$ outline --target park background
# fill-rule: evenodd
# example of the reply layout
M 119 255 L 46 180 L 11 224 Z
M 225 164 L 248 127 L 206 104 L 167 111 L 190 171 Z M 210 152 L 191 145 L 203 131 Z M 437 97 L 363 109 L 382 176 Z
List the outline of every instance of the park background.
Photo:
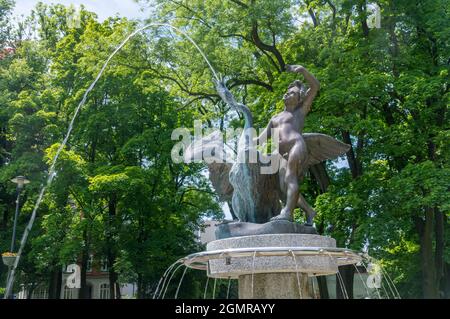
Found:
M 450 140 L 448 103 L 450 3 L 443 0 L 406 1 L 322 0 L 279 0 L 275 1 L 233 0 L 192 0 L 140 1 L 135 12 L 111 5 L 103 12 L 102 7 L 74 6 L 23 1 L 0 0 L 0 247 L 2 252 L 9 251 L 16 200 L 16 185 L 9 180 L 22 174 L 32 182 L 22 191 L 17 231 L 19 240 L 28 221 L 51 161 L 65 133 L 76 106 L 108 57 L 119 43 L 139 25 L 135 18 L 169 23 L 182 29 L 199 44 L 216 70 L 226 77 L 228 87 L 254 114 L 256 127 L 264 127 L 272 115 L 284 108 L 280 97 L 295 75 L 285 72 L 285 64 L 303 64 L 321 81 L 321 90 L 306 121 L 305 131 L 326 133 L 353 146 L 346 156 L 334 162 L 323 163 L 311 171 L 301 191 L 317 210 L 316 227 L 319 233 L 336 238 L 338 246 L 366 252 L 377 259 L 392 278 L 402 298 L 450 298 L 450 280 L 449 219 L 450 215 Z M 46 194 L 19 265 L 15 288 L 16 293 L 23 287 L 31 294 L 36 287 L 45 287 L 48 298 L 60 298 L 63 266 L 75 262 L 81 265 L 80 298 L 88 298 L 86 279 L 88 266 L 108 264 L 109 298 L 119 298 L 119 285 L 132 282 L 136 284 L 136 298 L 151 298 L 163 271 L 178 258 L 203 249 L 196 236 L 206 219 L 221 219 L 229 209 L 214 193 L 203 164 L 175 164 L 171 159 L 171 132 L 178 127 L 193 128 L 194 119 L 203 120 L 205 128 L 242 127 L 243 120 L 221 101 L 214 88 L 210 71 L 198 52 L 188 40 L 166 29 L 150 29 L 131 40 L 114 58 L 90 95 L 77 120 L 68 144 L 57 163 L 57 176 Z M 203 296 L 205 274 L 188 271 L 179 297 L 198 298 Z M 5 286 L 7 267 L 0 265 L 0 288 Z M 375 4 L 380 8 L 379 26 L 371 11 Z M 350 282 L 354 274 L 343 268 L 343 277 Z

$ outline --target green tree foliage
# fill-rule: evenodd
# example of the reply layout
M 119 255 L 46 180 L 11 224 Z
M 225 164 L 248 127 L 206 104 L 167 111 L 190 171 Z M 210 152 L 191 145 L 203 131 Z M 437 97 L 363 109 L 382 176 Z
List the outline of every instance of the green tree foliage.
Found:
M 195 236 L 204 216 L 221 216 L 219 206 L 200 165 L 189 166 L 172 163 L 170 155 L 172 130 L 181 126 L 190 126 L 194 117 L 191 109 L 181 109 L 179 102 L 164 89 L 145 67 L 150 63 L 144 37 L 137 37 L 114 59 L 88 100 L 75 124 L 75 129 L 66 149 L 62 152 L 57 165 L 57 175 L 42 204 L 21 269 L 19 281 L 32 284 L 30 290 L 40 283 L 50 283 L 49 294 L 57 299 L 60 294 L 56 278 L 60 277 L 62 266 L 77 261 L 82 265 L 81 297 L 87 297 L 86 271 L 89 254 L 95 254 L 94 268 L 105 257 L 109 264 L 110 298 L 118 298 L 118 285 L 132 281 L 138 283 L 138 298 L 146 298 L 151 296 L 163 271 L 175 260 L 199 249 Z M 2 140 L 5 150 L 0 173 L 2 177 L 2 212 L 3 216 L 2 249 L 6 251 L 6 239 L 10 238 L 14 203 L 14 185 L 8 181 L 17 174 L 24 174 L 33 181 L 24 194 L 18 233 L 22 232 L 36 197 L 40 183 L 44 181 L 46 168 L 53 158 L 75 109 L 87 87 L 91 83 L 109 54 L 135 26 L 133 22 L 117 18 L 98 23 L 95 15 L 82 9 L 79 28 L 69 26 L 66 22 L 73 10 L 60 5 L 50 6 L 39 4 L 32 13 L 31 22 L 37 21 L 39 40 L 28 39 L 22 42 L 15 53 L 2 62 L 1 88 L 3 92 L 2 122 L 5 132 Z
M 317 211 L 316 226 L 319 232 L 336 238 L 339 246 L 366 251 L 382 263 L 404 297 L 446 298 L 450 295 L 449 214 L 450 155 L 448 105 L 449 3 L 442 0 L 426 0 L 419 3 L 403 0 L 374 0 L 381 9 L 381 28 L 371 28 L 367 9 L 372 5 L 366 0 L 285 0 L 281 1 L 227 0 L 160 0 L 149 22 L 167 22 L 187 33 L 203 49 L 212 65 L 239 99 L 252 109 L 257 127 L 264 127 L 270 117 L 283 108 L 281 96 L 295 76 L 285 72 L 285 64 L 303 64 L 321 81 L 321 88 L 306 122 L 305 131 L 329 134 L 353 146 L 344 158 L 313 167 L 301 190 Z M 241 125 L 243 121 L 224 104 L 214 90 L 211 70 L 189 40 L 169 28 L 151 28 L 130 41 L 111 62 L 77 118 L 72 136 L 57 165 L 57 176 L 39 211 L 38 219 L 20 266 L 22 283 L 50 282 L 50 296 L 58 297 L 57 281 L 62 265 L 78 260 L 82 266 L 82 297 L 87 297 L 85 271 L 90 253 L 107 258 L 110 266 L 110 296 L 117 297 L 117 284 L 133 281 L 138 283 L 138 298 L 150 297 L 164 269 L 179 257 L 201 249 L 193 238 L 203 216 L 220 216 L 219 205 L 199 165 L 174 164 L 170 157 L 172 129 L 193 126 L 193 119 L 202 119 L 207 127 L 223 129 Z M 7 250 L 14 211 L 15 191 L 10 179 L 20 173 L 33 181 L 23 192 L 18 234 L 22 232 L 51 159 L 64 135 L 75 108 L 110 53 L 138 24 L 121 18 L 111 18 L 99 23 L 94 13 L 81 9 L 79 27 L 68 23 L 75 9 L 62 6 L 38 4 L 29 18 L 14 29 L 8 22 L 12 1 L 0 1 L 0 23 L 2 47 L 15 49 L 0 56 L 0 213 L 1 249 Z M 203 278 L 188 271 L 180 297 L 199 297 L 203 295 Z M 344 278 L 351 278 L 353 269 L 341 269 Z
M 448 3 L 444 1 L 374 1 L 381 9 L 381 28 L 370 28 L 368 9 L 372 4 L 362 0 L 308 1 L 175 1 L 162 1 L 157 19 L 166 20 L 189 33 L 204 48 L 217 71 L 227 76 L 227 83 L 243 101 L 250 106 L 256 118 L 256 125 L 263 127 L 275 112 L 282 110 L 281 96 L 293 76 L 284 72 L 284 64 L 303 64 L 321 80 L 321 89 L 306 124 L 306 130 L 334 135 L 353 147 L 346 155 L 347 165 L 342 160 L 311 170 L 311 180 L 304 184 L 302 190 L 310 200 L 316 199 L 315 206 L 318 212 L 316 225 L 319 231 L 336 238 L 340 246 L 367 250 L 370 255 L 380 259 L 405 297 L 440 298 L 449 294 L 448 227 L 448 186 L 450 180 L 448 174 L 448 56 L 449 52 Z M 187 54 L 198 55 L 182 38 L 169 57 L 175 66 L 175 72 L 192 71 L 186 81 L 195 85 L 197 91 L 204 92 L 203 106 L 223 122 L 220 102 L 206 95 L 214 93 L 212 85 L 205 78 L 204 67 L 197 70 L 197 64 L 183 66 L 180 62 Z M 179 94 L 196 95 L 178 89 Z M 229 117 L 227 124 L 235 126 Z

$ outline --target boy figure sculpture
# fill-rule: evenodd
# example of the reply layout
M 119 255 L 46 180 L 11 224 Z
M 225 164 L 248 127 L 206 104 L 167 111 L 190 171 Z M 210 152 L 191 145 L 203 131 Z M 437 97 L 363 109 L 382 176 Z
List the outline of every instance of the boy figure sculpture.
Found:
M 280 213 L 270 220 L 284 220 L 293 221 L 293 210 L 297 207 L 301 208 L 306 214 L 306 225 L 312 226 L 314 217 L 316 213 L 299 192 L 298 184 L 308 167 L 342 155 L 350 149 L 350 145 L 345 144 L 328 135 L 317 133 L 302 133 L 306 116 L 310 110 L 313 101 L 320 87 L 319 81 L 302 66 L 296 65 L 286 65 L 286 71 L 302 74 L 309 86 L 309 90 L 301 81 L 295 81 L 289 86 L 284 98 L 285 107 L 284 111 L 272 117 L 264 131 L 254 141 L 260 144 L 271 137 L 271 129 L 276 129 L 279 137 L 278 146 L 278 152 L 286 160 L 281 162 L 283 168 L 278 171 L 279 185 L 266 185 L 273 188 L 259 191 L 266 192 L 278 191 L 281 202 L 286 197 L 285 205 Z M 264 194 L 256 193 L 249 183 L 255 184 L 263 180 L 258 174 L 251 174 L 245 170 L 245 166 L 234 163 L 231 168 L 229 177 L 234 177 L 224 181 L 230 183 L 233 188 L 232 199 L 232 207 L 240 221 L 257 220 L 260 213 L 256 208 L 262 202 L 261 198 L 266 198 Z M 236 110 L 244 113 L 245 128 L 251 128 L 253 121 L 251 112 L 247 106 L 236 102 L 231 93 L 222 82 L 216 82 L 216 89 L 223 101 L 231 106 Z M 238 152 L 246 152 L 247 142 L 244 147 L 238 145 Z M 246 136 L 242 132 L 241 139 Z M 270 216 L 274 215 L 271 210 Z
M 297 80 L 290 84 L 286 93 L 283 98 L 285 106 L 284 111 L 271 118 L 266 128 L 256 140 L 258 143 L 265 135 L 267 140 L 271 135 L 271 129 L 277 129 L 279 134 L 279 153 L 287 160 L 287 164 L 285 176 L 286 194 L 286 201 L 285 206 L 281 211 L 279 215 L 272 218 L 272 220 L 293 220 L 293 211 L 296 207 L 300 196 L 300 202 L 305 201 L 299 193 L 298 181 L 303 171 L 307 168 L 308 156 L 307 145 L 302 135 L 305 118 L 311 108 L 312 103 L 320 87 L 318 80 L 302 66 L 298 65 L 286 65 L 286 71 L 302 74 L 309 85 L 308 91 L 303 83 Z M 312 223 L 312 216 L 309 216 L 307 224 Z

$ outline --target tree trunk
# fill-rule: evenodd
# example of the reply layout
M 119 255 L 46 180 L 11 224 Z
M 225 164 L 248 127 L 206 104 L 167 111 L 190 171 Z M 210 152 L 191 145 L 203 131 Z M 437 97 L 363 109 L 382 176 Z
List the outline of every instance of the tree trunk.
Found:
M 366 14 L 366 7 L 365 0 L 361 1 L 360 0 L 359 6 L 358 4 L 357 9 L 359 17 L 361 24 L 362 31 L 365 38 L 366 36 L 366 39 L 369 35 L 369 28 L 367 23 Z
M 436 271 L 435 264 L 433 256 L 433 209 L 429 207 L 425 207 L 425 219 L 416 218 L 416 226 L 418 230 L 420 239 L 420 253 L 422 276 L 422 283 L 423 297 L 426 299 L 431 299 L 438 298 L 439 294 L 436 279 Z
M 320 193 L 322 194 L 326 192 L 330 183 L 330 179 L 328 174 L 327 174 L 325 162 L 321 162 L 321 163 L 314 165 L 309 168 L 311 175 L 317 183 L 319 187 Z M 322 299 L 330 299 L 329 294 L 327 280 L 327 276 L 316 276 L 317 280 L 319 289 L 320 297 Z M 324 226 L 323 222 L 320 226 L 316 226 L 317 231 L 322 236 L 324 232 Z
M 114 269 L 114 265 L 116 258 L 115 250 L 114 249 L 113 234 L 115 231 L 115 225 L 114 221 L 116 213 L 116 206 L 117 202 L 116 200 L 116 196 L 112 195 L 109 201 L 108 212 L 109 216 L 109 220 L 107 232 L 107 255 L 109 271 L 109 281 L 110 299 L 116 299 L 118 294 L 117 293 L 116 285 L 118 278 L 118 276 Z
M 436 208 L 434 209 L 435 215 L 435 235 L 436 241 L 435 239 L 436 245 L 435 257 L 436 277 L 436 281 L 439 297 L 443 298 L 445 293 L 443 289 L 444 267 L 444 251 L 445 247 L 444 226 L 444 214 Z
M 50 282 L 48 292 L 48 299 L 60 299 L 61 292 L 62 278 L 62 272 L 61 267 L 57 267 L 51 272 L 50 277 Z
M 84 248 L 83 246 L 81 261 L 80 285 L 79 298 L 80 299 L 88 299 L 89 295 L 86 277 L 87 271 L 87 267 L 89 256 L 89 246 L 87 245 L 86 244 Z M 87 232 L 85 231 L 84 230 L 83 235 L 85 241 L 86 243 Z
M 115 257 L 113 253 L 110 251 L 107 258 L 108 258 L 109 272 L 109 285 L 110 295 L 110 299 L 116 299 L 116 290 L 117 274 L 114 270 L 113 265 L 115 261 Z
M 143 283 L 142 274 L 138 273 L 137 278 L 137 299 L 143 299 Z
M 446 263 L 445 262 L 444 272 L 444 276 L 441 282 L 441 288 L 444 294 L 443 297 L 445 299 L 450 299 L 450 264 Z
M 339 299 L 353 299 L 354 297 L 353 293 L 354 275 L 355 268 L 354 265 L 345 265 L 347 266 L 342 266 L 338 267 L 340 276 L 341 276 L 343 282 L 343 286 L 338 276 L 337 274 L 336 276 L 336 298 Z M 344 293 L 344 289 L 345 287 L 345 291 Z
M 330 179 L 327 173 L 325 163 L 320 163 L 322 164 L 315 165 L 310 168 L 310 172 L 319 185 L 320 191 L 321 193 L 325 193 L 330 183 Z M 344 283 L 343 283 L 349 299 L 353 299 L 353 283 L 355 270 L 353 264 L 348 266 L 343 266 L 339 267 L 339 272 Z M 361 169 L 357 162 L 352 149 L 351 148 L 347 155 L 352 173 L 354 179 L 361 174 Z M 316 277 L 319 284 L 320 298 L 323 299 L 329 299 L 327 281 L 326 277 Z M 343 291 L 338 275 L 336 275 L 336 298 L 341 299 L 347 298 L 347 296 L 344 297 Z M 342 134 L 347 141 L 347 144 L 351 145 L 350 136 L 349 132 L 343 132 Z M 323 233 L 323 224 L 320 228 L 318 226 L 319 234 Z M 352 235 L 353 237 L 355 226 L 353 228 Z
M 351 145 L 351 147 L 347 153 L 346 152 L 347 159 L 353 179 L 355 179 L 361 175 L 362 171 L 360 170 L 361 166 L 358 162 L 358 161 L 354 152 L 351 140 L 350 133 L 347 131 L 342 131 L 342 134 L 343 142 L 349 145 Z
M 356 149 L 356 154 L 352 146 L 350 132 L 346 131 L 342 131 L 342 136 L 344 143 L 351 145 L 350 150 L 346 153 L 348 162 L 352 176 L 352 179 L 357 179 L 363 173 L 361 160 L 360 162 L 359 158 L 361 153 L 364 145 L 364 141 L 361 133 L 358 137 Z M 346 298 L 353 299 L 354 265 L 345 266 L 339 267 L 339 272 L 341 275 L 347 294 Z M 339 300 L 343 298 L 342 285 L 339 280 L 338 276 L 336 274 L 336 296 Z M 358 226 L 357 224 L 352 224 L 352 233 L 350 239 L 350 245 L 352 242 L 355 231 Z M 366 110 L 364 110 L 363 118 L 365 118 Z
M 120 285 L 117 281 L 117 278 L 116 281 L 115 287 L 116 291 L 116 294 L 115 292 L 116 299 L 121 299 L 121 296 Z
M 327 282 L 327 277 L 325 276 L 317 276 L 318 286 L 319 287 L 320 299 L 330 299 L 329 294 Z
M 36 287 L 36 285 L 35 284 L 31 284 L 30 287 L 27 292 L 27 299 L 32 299 L 32 296 L 34 291 Z

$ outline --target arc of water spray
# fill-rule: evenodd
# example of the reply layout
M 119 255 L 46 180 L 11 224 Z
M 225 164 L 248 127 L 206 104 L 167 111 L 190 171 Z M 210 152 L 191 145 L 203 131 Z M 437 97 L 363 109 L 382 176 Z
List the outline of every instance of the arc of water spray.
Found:
M 173 264 L 173 265 L 170 269 L 165 276 L 156 299 L 163 298 L 162 296 L 165 292 L 167 288 L 167 286 L 170 282 L 171 278 L 172 278 L 174 273 L 180 268 L 181 264 L 176 267 L 175 266 L 179 263 L 177 262 Z
M 394 298 L 401 299 L 401 297 L 393 281 L 387 271 L 385 270 L 384 269 L 380 261 L 372 257 L 369 257 L 373 260 L 379 265 L 381 273 L 387 280 L 386 279 L 388 286 L 389 287 L 394 297 Z M 392 288 L 390 284 L 390 282 L 392 284 Z
M 384 284 L 382 278 L 383 280 L 382 276 L 380 280 L 380 285 L 383 290 L 384 293 L 387 299 L 390 299 L 390 296 L 388 290 L 386 289 L 386 285 Z M 395 299 L 395 295 L 393 295 L 394 300 Z
M 316 277 L 314 276 L 312 276 L 311 279 L 313 294 L 313 299 L 316 299 L 316 290 L 315 283 Z
M 383 281 L 383 279 L 382 272 L 379 274 L 380 278 L 380 287 L 379 287 L 374 286 L 374 289 L 376 289 L 378 294 L 380 297 L 380 299 L 382 299 L 380 294 L 379 293 L 380 288 L 383 290 L 384 295 L 386 299 L 390 299 L 390 295 L 385 286 L 386 286 Z M 364 266 L 366 270 L 367 273 L 369 273 L 368 268 Z M 370 257 L 369 259 L 369 265 L 372 264 L 374 264 L 370 261 Z M 393 294 L 393 298 L 395 299 L 395 294 Z M 376 270 L 374 275 L 376 275 Z M 381 270 L 381 267 L 378 268 Z M 389 289 L 390 287 L 388 283 Z M 392 290 L 391 291 L 392 293 Z
M 170 281 L 173 276 L 174 273 L 180 268 L 181 264 L 176 267 L 175 266 L 171 267 L 170 271 L 165 276 L 162 285 L 159 290 L 159 292 L 157 295 L 156 299 L 163 299 L 166 291 L 166 288 Z M 165 284 L 167 283 L 167 285 Z
M 88 95 L 93 89 L 108 65 L 110 61 L 122 48 L 130 39 L 139 33 L 151 27 L 169 27 L 185 36 L 194 46 L 197 49 L 208 65 L 215 79 L 219 82 L 221 82 L 216 72 L 203 52 L 193 39 L 183 31 L 167 23 L 150 23 L 136 30 L 127 36 L 124 41 L 121 42 L 107 59 L 94 80 L 84 94 L 82 99 L 75 110 L 74 114 L 69 124 L 68 130 L 53 159 L 49 170 L 49 174 L 45 185 L 41 185 L 41 189 L 28 224 L 22 236 L 20 247 L 11 272 L 7 285 L 5 295 L 5 300 L 11 293 L 15 277 L 15 272 L 28 237 L 35 220 L 37 212 L 46 190 L 51 184 L 56 175 L 55 166 L 60 154 L 67 143 L 68 140 L 72 131 L 75 120 L 81 108 L 85 104 Z
M 229 299 L 230 288 L 231 282 L 231 277 L 228 277 L 228 281 L 227 294 L 226 299 Z
M 359 276 L 359 277 L 363 284 L 365 288 L 367 296 L 368 297 L 370 298 L 370 293 L 368 289 L 367 285 L 362 276 L 359 270 L 357 265 L 355 264 L 353 264 L 353 265 Z
M 175 262 L 167 268 L 163 275 L 160 279 L 159 281 L 156 289 L 153 296 L 153 299 L 158 298 L 161 296 L 163 289 L 164 291 L 166 281 L 173 268 L 179 263 L 181 262 L 179 261 L 177 261 Z M 161 288 L 160 289 L 161 282 L 162 284 Z M 158 293 L 159 291 L 159 295 Z
M 342 294 L 343 292 L 344 299 L 349 299 L 345 284 L 344 280 L 343 280 L 342 276 L 339 271 L 338 269 L 337 275 L 339 282 L 341 286 Z
M 382 268 L 384 267 L 380 266 L 380 268 L 382 275 L 386 278 L 387 278 L 388 287 L 390 288 L 394 296 L 394 298 L 401 299 L 401 297 L 393 281 L 390 277 L 387 271 Z M 390 284 L 388 283 L 390 282 L 392 284 L 393 288 L 393 289 L 392 289 Z M 394 288 L 395 292 L 395 294 L 393 290 Z
M 251 284 L 252 296 L 252 300 L 254 297 L 254 277 L 255 267 L 256 251 L 255 251 L 252 258 L 252 271 Z
M 206 299 L 207 290 L 209 281 L 209 276 L 207 276 L 207 279 L 205 287 L 203 299 Z
M 212 299 L 215 299 L 216 287 L 217 282 L 217 278 L 214 279 L 213 292 Z
M 369 257 L 368 259 L 371 263 L 373 262 L 378 265 L 378 266 L 383 277 L 386 278 L 387 285 L 391 292 L 394 298 L 401 299 L 401 297 L 393 281 L 389 275 L 387 271 L 385 271 L 380 261 L 372 257 Z M 392 283 L 392 288 L 391 286 Z
M 337 274 L 336 272 L 337 280 L 336 285 L 338 285 L 338 281 L 340 283 L 341 287 L 341 291 L 343 295 L 344 299 L 349 299 L 347 291 L 345 285 L 344 281 L 338 269 Z M 331 262 L 333 262 L 333 258 L 329 252 L 327 250 L 326 253 L 330 259 Z
M 381 295 L 379 291 L 379 288 L 374 288 L 376 293 L 378 297 L 378 299 L 382 299 Z M 364 262 L 362 262 L 362 266 L 363 266 L 367 274 L 369 273 L 368 270 L 368 269 Z
M 177 299 L 180 288 L 184 278 L 187 270 L 189 268 L 187 267 L 186 266 L 184 270 L 178 286 L 176 291 L 175 298 L 173 299 Z
M 296 257 L 293 251 L 291 250 L 289 251 L 292 256 L 295 266 L 296 273 L 296 277 L 298 286 L 299 294 L 300 299 L 303 299 L 302 292 L 301 282 L 300 279 L 298 270 L 298 266 Z
M 165 296 L 169 287 L 171 281 L 173 277 L 177 271 L 180 267 L 184 266 L 184 264 L 180 264 L 172 273 L 172 275 L 170 277 L 163 294 L 162 297 L 163 300 Z
M 385 298 L 389 299 L 389 295 L 386 290 L 381 279 L 380 286 L 381 287 L 374 286 L 370 288 L 375 289 L 379 299 L 383 299 L 380 293 L 380 288 L 383 289 Z M 365 260 L 370 264 L 367 266 L 363 261 L 362 264 L 363 268 L 364 266 L 365 271 L 369 276 L 366 280 L 366 282 L 368 282 L 368 278 L 370 278 L 370 274 L 369 270 L 368 266 L 372 263 L 370 257 L 366 257 Z

